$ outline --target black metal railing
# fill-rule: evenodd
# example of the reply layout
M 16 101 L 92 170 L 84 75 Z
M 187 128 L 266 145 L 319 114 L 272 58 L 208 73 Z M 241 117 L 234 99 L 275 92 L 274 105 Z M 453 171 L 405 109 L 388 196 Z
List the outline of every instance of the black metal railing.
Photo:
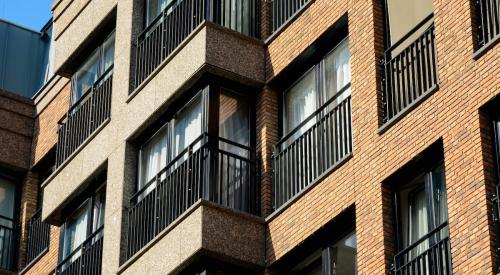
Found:
M 408 33 L 386 50 L 382 63 L 384 74 L 382 86 L 383 118 L 384 123 L 391 119 L 408 108 L 424 96 L 436 89 L 438 85 L 437 64 L 435 45 L 435 39 L 433 19 L 433 13 L 422 21 Z M 417 38 L 411 41 L 423 27 L 429 25 Z M 408 42 L 409 46 L 404 47 Z
M 50 225 L 46 223 L 42 222 L 41 215 L 41 209 L 39 209 L 30 219 L 27 224 L 27 237 L 26 260 L 26 264 L 28 264 L 35 260 L 36 258 L 49 248 L 50 240 Z
M 445 275 L 452 274 L 452 268 L 450 252 L 450 246 L 448 234 L 448 223 L 444 222 L 439 226 L 425 235 L 417 241 L 400 252 L 395 255 L 391 274 L 394 275 L 406 274 L 425 275 Z
M 127 258 L 131 257 L 180 216 L 191 206 L 202 198 L 227 207 L 253 214 L 259 214 L 259 191 L 256 178 L 257 173 L 254 150 L 250 148 L 219 137 L 210 137 L 206 134 L 203 134 L 184 150 L 165 167 L 149 182 L 136 193 L 131 199 L 131 207 L 128 214 L 129 222 L 128 235 Z
M 136 51 L 136 64 L 135 87 L 139 86 L 198 26 L 205 21 L 209 21 L 234 30 L 250 36 L 258 37 L 259 33 L 258 25 L 257 23 L 259 0 L 177 0 L 171 2 L 163 11 L 138 37 Z
M 0 269 L 8 270 L 12 271 L 16 269 L 17 240 L 17 223 L 13 219 L 0 215 Z
M 325 173 L 345 159 L 352 151 L 351 106 L 350 83 L 340 91 L 279 141 L 272 157 L 273 169 L 273 208 L 277 209 Z
M 294 17 L 294 15 L 301 11 L 301 9 L 309 3 L 314 0 L 270 0 L 270 32 L 271 34 L 275 32 L 292 18 Z
M 477 32 L 478 40 L 478 45 L 480 48 L 497 39 L 500 37 L 500 0 L 474 0 L 475 5 L 476 17 Z
M 100 275 L 102 267 L 103 229 L 101 225 L 101 228 L 97 230 L 92 234 L 79 246 L 56 266 L 56 274 L 67 275 Z
M 70 109 L 64 117 L 59 121 L 57 149 L 56 152 L 56 167 L 60 166 L 89 136 L 110 117 L 112 82 L 112 66 L 95 83 Z

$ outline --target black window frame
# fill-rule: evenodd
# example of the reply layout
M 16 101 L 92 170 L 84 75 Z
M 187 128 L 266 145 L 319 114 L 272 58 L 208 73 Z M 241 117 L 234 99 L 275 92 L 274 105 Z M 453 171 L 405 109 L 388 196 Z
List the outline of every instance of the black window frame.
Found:
M 70 218 L 74 216 L 77 212 L 86 207 L 87 207 L 87 226 L 86 235 L 84 241 L 85 242 L 90 236 L 104 227 L 104 220 L 102 225 L 94 229 L 94 204 L 97 196 L 102 192 L 104 193 L 104 198 L 106 198 L 107 188 L 106 179 L 104 182 L 100 183 L 97 188 L 92 188 L 92 191 L 86 191 L 87 194 L 83 194 L 83 202 L 79 203 L 77 207 L 70 207 L 71 210 L 66 209 L 64 212 L 69 213 L 64 216 L 66 217 L 60 228 L 59 238 L 58 261 L 58 265 L 72 256 L 72 254 L 77 250 L 70 251 L 68 255 L 64 256 L 63 255 L 67 223 Z M 99 234 L 103 234 L 102 232 Z M 105 208 L 104 211 L 105 214 Z
M 424 190 L 426 202 L 429 207 L 427 207 L 427 216 L 429 220 L 428 225 L 427 232 L 430 232 L 441 226 L 444 223 L 437 224 L 435 218 L 435 211 L 436 207 L 434 203 L 434 192 L 435 188 L 433 180 L 433 173 L 436 169 L 440 169 L 442 166 L 443 172 L 446 175 L 445 171 L 444 160 L 441 160 L 434 163 L 417 171 L 412 175 L 410 175 L 406 178 L 402 178 L 401 181 L 409 179 L 409 183 L 403 185 L 396 189 L 394 193 L 394 201 L 393 205 L 395 214 L 396 232 L 396 243 L 397 251 L 401 251 L 412 245 L 412 243 L 408 244 L 404 244 L 404 235 L 411 229 L 403 227 L 401 212 L 401 191 L 408 187 L 414 186 L 408 194 L 416 193 L 418 191 Z M 424 180 L 424 186 L 416 182 L 422 176 Z M 430 246 L 432 246 L 436 238 L 430 238 Z M 410 201 L 408 200 L 406 207 L 410 206 Z M 413 201 L 414 197 L 407 196 Z M 448 205 L 446 205 L 446 209 L 448 212 Z
M 210 136 L 219 136 L 219 111 L 220 97 L 223 91 L 236 95 L 245 99 L 248 105 L 249 112 L 248 116 L 249 120 L 249 143 L 248 147 L 255 148 L 256 142 L 256 137 L 255 96 L 252 96 L 256 91 L 252 88 L 233 81 L 209 74 L 205 76 L 195 85 L 171 103 L 171 106 L 177 106 L 179 107 L 170 108 L 159 116 L 161 117 L 144 131 L 134 142 L 136 146 L 137 150 L 136 158 L 137 164 L 135 185 L 133 189 L 135 196 L 141 191 L 146 189 L 146 184 L 139 189 L 139 182 L 141 179 L 141 160 L 142 148 L 158 133 L 165 127 L 171 127 L 170 125 L 175 116 L 190 105 L 199 96 L 201 100 L 202 116 L 201 134 L 206 133 Z M 171 160 L 170 148 L 167 157 L 167 165 Z
M 106 80 L 111 74 L 113 70 L 115 60 L 114 59 L 116 51 L 116 29 L 112 28 L 107 34 L 92 43 L 95 45 L 89 53 L 85 54 L 83 58 L 79 61 L 70 79 L 70 101 L 69 99 L 70 108 L 79 104 L 93 89 L 88 89 L 84 91 L 81 91 L 81 93 L 77 99 L 74 98 L 76 92 L 78 79 L 77 78 L 78 72 L 87 61 L 97 52 L 97 60 L 98 58 L 96 77 L 97 81 L 94 82 L 94 85 L 100 81 Z M 103 62 L 104 44 L 114 35 L 113 42 L 114 53 L 113 56 L 113 64 L 109 68 L 105 70 Z
M 280 95 L 280 108 L 279 108 L 281 116 L 280 125 L 280 137 L 282 138 L 286 136 L 297 128 L 303 128 L 299 125 L 292 129 L 286 129 L 286 125 L 288 120 L 288 116 L 286 112 L 286 98 L 291 89 L 308 75 L 312 71 L 314 71 L 315 81 L 314 85 L 316 94 L 316 110 L 335 96 L 345 92 L 343 89 L 351 84 L 351 82 L 339 90 L 331 98 L 324 98 L 325 81 L 326 72 L 325 65 L 327 57 L 332 53 L 343 43 L 347 40 L 349 52 L 350 52 L 349 41 L 349 37 L 347 33 L 345 35 L 341 35 L 341 38 L 335 41 L 334 46 L 329 49 L 324 53 L 320 50 L 320 56 L 311 58 L 312 65 L 303 71 L 299 72 L 299 76 L 294 79 L 294 81 L 283 89 Z M 291 143 L 293 140 L 289 140 Z

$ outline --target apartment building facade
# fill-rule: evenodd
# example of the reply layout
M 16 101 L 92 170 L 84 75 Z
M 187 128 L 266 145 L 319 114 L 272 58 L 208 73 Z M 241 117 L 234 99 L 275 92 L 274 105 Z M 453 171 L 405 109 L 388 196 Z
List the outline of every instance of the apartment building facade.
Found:
M 0 272 L 27 274 L 456 274 L 498 274 L 499 223 L 500 95 L 500 16 L 498 0 L 452 1 L 218 0 L 55 0 L 52 7 L 53 75 L 30 99 L 15 98 L 32 108 L 23 125 L 29 147 L 22 159 L 24 167 L 13 169 L 13 159 L 1 160 L 0 204 L 9 210 L 0 214 Z M 2 100 L 0 110 L 24 110 Z M 19 151 L 2 145 L 1 150 L 17 155 Z M 0 117 L 2 125 L 13 120 Z

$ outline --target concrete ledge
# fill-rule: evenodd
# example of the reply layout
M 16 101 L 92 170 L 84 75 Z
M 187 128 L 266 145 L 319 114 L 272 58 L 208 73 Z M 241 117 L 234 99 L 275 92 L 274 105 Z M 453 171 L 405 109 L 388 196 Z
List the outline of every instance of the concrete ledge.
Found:
M 251 266 L 260 267 L 264 266 L 264 219 L 221 206 L 201 199 L 191 207 L 180 217 L 119 268 L 117 274 L 166 274 L 180 271 L 191 259 L 200 255 L 216 255 L 217 259 L 245 266 Z

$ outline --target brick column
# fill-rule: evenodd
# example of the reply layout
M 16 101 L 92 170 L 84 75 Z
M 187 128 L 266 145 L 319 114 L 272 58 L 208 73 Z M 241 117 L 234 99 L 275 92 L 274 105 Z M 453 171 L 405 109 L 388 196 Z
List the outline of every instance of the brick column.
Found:
M 38 173 L 29 171 L 23 181 L 21 197 L 20 210 L 20 218 L 19 222 L 20 228 L 20 237 L 19 248 L 18 269 L 20 270 L 26 265 L 25 261 L 27 245 L 27 228 L 29 220 L 32 217 L 36 210 L 38 194 L 39 185 L 38 178 Z
M 273 152 L 273 146 L 278 142 L 278 94 L 267 86 L 257 95 L 256 106 L 256 117 L 257 145 L 256 143 L 257 156 L 260 161 L 261 169 L 261 210 L 262 216 L 268 216 L 272 211 L 272 192 L 271 188 L 272 184 L 272 171 L 271 156 Z

